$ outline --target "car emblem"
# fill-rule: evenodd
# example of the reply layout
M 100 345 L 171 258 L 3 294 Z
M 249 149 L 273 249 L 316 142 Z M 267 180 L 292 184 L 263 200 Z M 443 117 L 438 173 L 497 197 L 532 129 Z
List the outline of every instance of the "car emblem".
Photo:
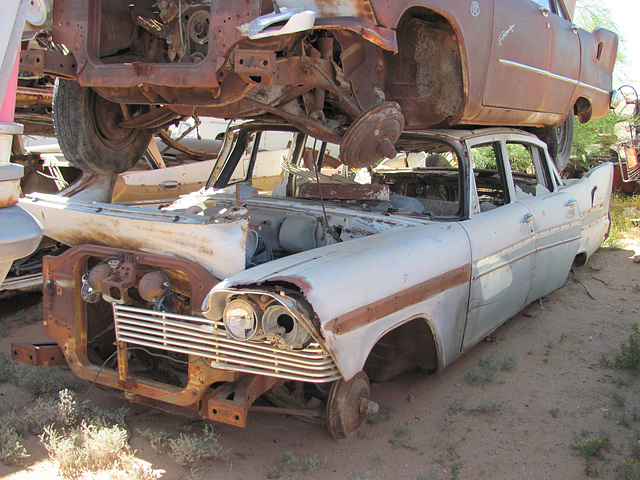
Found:
M 471 13 L 473 17 L 478 17 L 480 13 L 480 7 L 478 2 L 477 1 L 473 1 L 471 5 Z

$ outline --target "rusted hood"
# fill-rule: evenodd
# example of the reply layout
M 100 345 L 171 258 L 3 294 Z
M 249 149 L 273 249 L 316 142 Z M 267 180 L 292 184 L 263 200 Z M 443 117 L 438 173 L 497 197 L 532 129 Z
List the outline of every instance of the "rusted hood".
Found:
M 20 205 L 42 223 L 45 235 L 67 245 L 74 246 L 85 244 L 92 244 L 173 256 L 190 260 L 201 265 L 218 278 L 224 278 L 236 274 L 245 268 L 245 245 L 249 219 L 245 209 L 239 208 L 213 221 L 208 217 L 189 214 L 166 213 L 146 208 L 121 206 L 104 203 L 93 203 L 79 202 L 68 198 L 42 194 L 34 194 L 20 200 Z

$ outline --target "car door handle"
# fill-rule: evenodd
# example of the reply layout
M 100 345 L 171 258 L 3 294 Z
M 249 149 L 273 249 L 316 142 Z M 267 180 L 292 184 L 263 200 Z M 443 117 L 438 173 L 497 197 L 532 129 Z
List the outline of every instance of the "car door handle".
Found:
M 540 11 L 544 17 L 548 17 L 550 12 L 550 9 L 547 7 L 540 7 Z
M 529 213 L 526 213 L 523 217 L 521 221 L 521 223 L 526 223 L 530 222 L 533 218 L 533 214 Z
M 166 180 L 161 182 L 162 187 L 165 191 L 170 190 L 174 190 L 178 188 L 179 184 L 179 182 L 175 180 Z
M 573 208 L 577 205 L 577 201 L 574 199 L 570 199 L 572 200 L 568 200 L 565 205 L 566 206 Z

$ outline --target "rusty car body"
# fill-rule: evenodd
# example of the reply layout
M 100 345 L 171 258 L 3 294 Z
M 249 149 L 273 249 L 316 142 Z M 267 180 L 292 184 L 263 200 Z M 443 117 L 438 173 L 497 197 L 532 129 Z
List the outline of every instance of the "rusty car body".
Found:
M 72 247 L 67 252 L 44 260 L 44 321 L 46 334 L 54 340 L 69 365 L 82 378 L 123 391 L 128 399 L 160 406 L 180 406 L 202 417 L 244 427 L 250 410 L 277 411 L 326 421 L 334 437 L 350 435 L 377 406 L 370 397 L 369 380 L 383 381 L 415 368 L 437 373 L 529 303 L 563 285 L 573 262 L 583 263 L 598 248 L 608 232 L 612 166 L 606 162 L 579 179 L 562 180 L 542 141 L 533 135 L 511 128 L 403 133 L 396 144 L 399 154 L 368 169 L 348 169 L 334 157 L 339 147 L 311 138 L 290 126 L 254 122 L 230 129 L 206 187 L 159 209 L 134 205 L 118 205 L 34 193 L 19 204 L 44 224 L 45 234 Z M 265 136 L 281 135 L 280 173 L 255 189 L 251 177 L 263 161 Z M 38 349 L 22 345 L 12 349 L 16 360 L 35 361 Z M 277 407 L 256 401 L 264 393 Z
M 351 166 L 367 166 L 381 158 L 395 156 L 393 145 L 401 131 L 457 125 L 529 127 L 548 143 L 552 155 L 563 169 L 571 146 L 574 113 L 583 122 L 605 115 L 609 107 L 618 39 L 615 33 L 600 27 L 589 33 L 572 23 L 574 0 L 531 0 L 419 1 L 353 0 L 337 2 L 302 0 L 193 1 L 181 0 L 37 0 L 49 6 L 53 2 L 51 26 L 38 33 L 49 50 L 27 50 L 22 53 L 21 69 L 58 76 L 61 80 L 55 95 L 60 97 L 53 116 L 66 157 L 88 171 L 109 173 L 125 171 L 141 154 L 155 129 L 186 115 L 241 119 L 275 116 L 320 139 L 340 144 Z

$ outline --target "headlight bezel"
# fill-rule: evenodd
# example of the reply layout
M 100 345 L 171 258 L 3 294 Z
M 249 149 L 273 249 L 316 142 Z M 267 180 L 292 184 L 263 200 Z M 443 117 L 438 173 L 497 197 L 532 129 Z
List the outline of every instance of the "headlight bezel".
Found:
M 263 311 L 256 303 L 247 296 L 237 296 L 228 302 L 223 311 L 222 320 L 228 336 L 236 340 L 245 341 L 256 339 L 262 335 L 262 323 L 261 323 Z M 244 310 L 246 316 L 239 313 Z M 244 335 L 240 332 L 244 329 Z M 245 322 L 243 326 L 241 322 Z M 251 332 L 248 336 L 247 332 Z
M 299 348 L 307 343 L 311 340 L 311 336 L 307 330 L 292 316 L 290 311 L 283 305 L 277 302 L 273 302 L 265 308 L 262 318 L 263 331 L 267 337 L 274 339 L 283 341 L 289 348 Z M 281 317 L 287 317 L 291 326 L 284 326 Z
M 301 300 L 297 296 L 283 290 L 276 292 L 267 291 L 226 289 L 211 292 L 203 304 L 203 314 L 208 318 L 221 320 L 227 332 L 227 337 L 240 341 L 263 342 L 268 343 L 282 349 L 293 350 L 305 349 L 313 340 L 318 341 L 317 335 L 314 334 L 309 307 L 304 307 Z M 242 335 L 231 320 L 229 314 L 232 307 L 242 305 L 244 309 L 248 311 L 247 305 L 251 306 L 254 314 L 250 317 L 256 321 L 246 329 L 251 333 Z M 269 326 L 265 325 L 265 315 L 269 311 L 271 316 L 267 319 Z M 279 322 L 281 316 L 284 320 L 285 328 L 279 328 L 283 322 Z M 233 303 L 240 299 L 247 303 Z

